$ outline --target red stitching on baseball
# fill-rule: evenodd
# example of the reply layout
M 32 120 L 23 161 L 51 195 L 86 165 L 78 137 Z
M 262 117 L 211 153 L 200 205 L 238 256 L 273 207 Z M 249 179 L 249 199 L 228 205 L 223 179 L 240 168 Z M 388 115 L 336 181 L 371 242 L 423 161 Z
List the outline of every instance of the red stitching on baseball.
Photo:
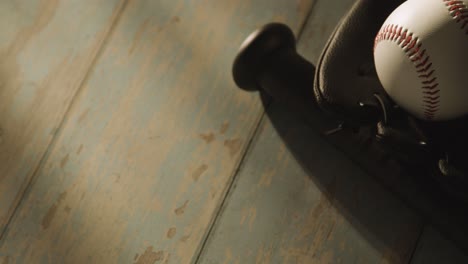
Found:
M 417 77 L 424 78 L 428 78 L 432 76 L 432 74 L 436 71 L 434 70 L 430 71 L 430 72 L 426 74 L 422 74 Z
M 424 84 L 431 84 L 435 82 L 436 80 L 437 82 L 437 77 L 432 78 L 431 80 L 427 80 L 421 82 Z M 428 77 L 423 77 L 425 76 L 421 77 L 420 78 L 428 79 L 426 78 Z
M 436 90 L 432 91 L 423 91 L 423 94 L 428 95 L 434 95 L 439 94 L 437 93 L 441 90 Z
M 423 86 L 422 88 L 426 89 L 431 90 L 435 89 L 439 84 L 437 83 L 431 86 Z
M 422 59 L 426 51 L 425 49 L 421 50 L 420 48 L 420 53 L 416 56 L 415 55 L 413 59 L 412 57 L 412 60 L 413 62 L 418 61 Z M 417 47 L 419 48 L 421 47 Z
M 438 95 L 436 96 L 423 96 L 424 100 L 424 102 L 429 103 L 427 104 L 433 105 L 438 102 L 438 100 L 440 96 Z
M 440 103 L 440 90 L 435 88 L 439 85 L 437 79 L 437 75 L 429 56 L 427 51 L 422 46 L 422 44 L 418 37 L 414 35 L 406 29 L 398 25 L 390 24 L 391 25 L 386 25 L 380 30 L 375 39 L 374 44 L 374 50 L 378 43 L 385 40 L 396 42 L 404 51 L 413 64 L 419 74 L 418 77 L 421 82 L 421 89 L 423 93 L 422 107 L 425 118 L 429 120 L 433 119 L 439 109 Z
M 428 61 L 430 57 L 428 56 L 426 56 L 425 60 L 419 64 L 416 65 L 417 69 L 418 68 L 425 66 Z M 432 66 L 432 63 L 431 63 L 424 69 L 423 69 L 424 71 L 428 68 Z
M 466 35 L 468 35 L 468 8 L 464 2 L 463 1 L 449 0 L 443 0 L 448 9 L 449 13 L 455 21 L 455 22 L 460 24 L 461 25 L 460 29 L 464 30 Z

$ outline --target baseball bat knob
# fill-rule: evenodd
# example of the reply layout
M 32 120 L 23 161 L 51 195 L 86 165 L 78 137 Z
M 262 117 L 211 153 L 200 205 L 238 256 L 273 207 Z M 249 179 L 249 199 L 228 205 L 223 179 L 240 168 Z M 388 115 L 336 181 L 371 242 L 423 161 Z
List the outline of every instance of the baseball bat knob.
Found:
M 258 83 L 257 83 L 259 75 L 264 71 L 268 63 L 275 55 L 275 53 L 284 51 L 295 50 L 296 41 L 293 33 L 289 27 L 283 24 L 277 23 L 270 23 L 252 32 L 244 41 L 241 45 L 233 66 L 233 75 L 235 83 L 239 88 L 250 91 L 258 90 Z
M 234 61 L 232 69 L 233 78 L 237 86 L 243 90 L 252 91 L 260 90 L 264 91 L 276 100 L 304 113 L 304 111 L 309 111 L 316 107 L 316 103 L 314 98 L 313 87 L 315 72 L 315 66 L 296 52 L 296 40 L 293 32 L 288 26 L 280 23 L 270 23 L 256 30 L 248 36 L 241 46 L 239 52 Z

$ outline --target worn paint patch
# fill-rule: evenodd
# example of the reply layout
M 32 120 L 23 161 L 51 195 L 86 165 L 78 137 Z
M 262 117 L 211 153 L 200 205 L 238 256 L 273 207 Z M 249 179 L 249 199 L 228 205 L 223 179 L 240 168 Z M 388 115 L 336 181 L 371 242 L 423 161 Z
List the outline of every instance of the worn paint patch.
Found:
M 235 139 L 225 140 L 224 142 L 224 146 L 227 147 L 231 156 L 235 156 L 239 151 L 241 147 L 242 142 L 240 139 L 236 138 Z
M 297 0 L 297 4 L 296 8 L 297 8 L 296 10 L 298 14 L 302 14 L 306 13 L 309 9 L 311 2 L 312 1 L 306 0 Z
M 50 207 L 48 211 L 44 217 L 42 221 L 42 225 L 43 229 L 47 229 L 50 225 L 57 211 L 57 210 L 65 198 L 67 194 L 68 193 L 65 192 L 61 193 L 57 201 Z
M 145 251 L 137 260 L 135 263 L 136 264 L 153 264 L 157 262 L 162 260 L 164 256 L 164 252 L 162 251 L 156 251 L 158 252 L 153 251 L 153 247 L 151 246 L 145 250 Z
M 293 247 L 287 247 L 286 249 L 282 248 L 280 249 L 281 251 L 281 255 L 284 256 L 284 263 L 290 263 L 292 259 L 294 259 L 296 263 L 312 263 L 310 262 L 299 262 L 298 260 L 302 258 L 307 256 L 309 249 L 307 245 L 305 245 L 301 247 L 297 247 L 291 246 Z M 314 253 L 312 257 L 315 257 L 315 253 Z M 320 262 L 315 262 L 318 263 Z
M 154 196 L 150 204 L 151 206 L 151 210 L 156 211 L 160 211 L 162 207 L 161 201 L 158 197 Z
M 262 248 L 258 250 L 255 264 L 266 264 L 271 263 L 272 250 L 271 246 L 267 248 L 263 247 Z
M 328 240 L 330 240 L 332 232 L 335 230 L 336 223 L 336 219 L 332 218 L 331 221 L 328 232 L 326 238 Z
M 218 189 L 214 187 L 210 187 L 210 197 L 213 201 L 216 197 Z
M 4 256 L 6 257 L 0 257 L 1 264 L 9 264 L 10 262 L 10 258 L 12 257 L 8 256 Z
M 223 263 L 228 264 L 226 263 L 231 263 L 233 255 L 232 252 L 231 247 L 230 249 L 229 247 L 225 249 L 225 259 Z
M 207 171 L 208 167 L 206 164 L 203 164 L 195 170 L 192 175 L 192 179 L 195 181 L 198 181 L 200 177 L 203 173 Z
M 255 207 L 251 207 L 249 208 L 245 208 L 242 210 L 241 217 L 240 225 L 243 225 L 247 220 L 248 218 L 248 224 L 249 230 L 252 230 L 253 224 L 255 222 L 257 215 L 257 210 Z
M 141 38 L 143 34 L 147 29 L 148 24 L 150 20 L 150 18 L 147 18 L 141 25 L 135 34 L 135 36 L 131 47 L 129 51 L 130 56 L 134 51 L 136 47 L 140 42 Z
M 278 22 L 285 23 L 286 20 L 287 22 L 287 17 L 285 15 L 281 14 L 275 14 L 272 18 L 271 20 L 275 22 Z
M 4 139 L 4 132 L 3 128 L 0 127 L 0 144 L 3 143 Z
M 118 173 L 114 173 L 115 180 L 114 181 L 115 183 L 119 183 L 121 178 L 121 175 Z
M 334 252 L 332 250 L 328 250 L 321 254 L 321 255 L 319 263 L 333 263 L 334 261 Z
M 186 200 L 183 205 L 176 209 L 174 211 L 176 215 L 180 215 L 184 214 L 187 207 L 189 201 L 187 200 Z
M 311 218 L 314 219 L 318 219 L 323 213 L 330 205 L 330 203 L 328 199 L 325 195 L 322 195 L 318 203 L 313 209 L 311 213 Z
M 83 120 L 87 117 L 90 110 L 88 107 L 79 117 L 78 119 L 78 123 L 82 123 Z
M 14 41 L 10 42 L 13 44 L 8 48 L 7 54 L 9 54 L 13 57 L 15 57 L 28 45 L 30 40 L 37 34 L 41 32 L 49 23 L 51 21 L 55 14 L 59 4 L 59 0 L 52 0 L 48 1 L 42 1 L 39 7 L 38 13 L 39 15 L 31 25 L 30 27 L 26 27 L 19 31 Z
M 81 144 L 78 149 L 76 153 L 78 156 L 82 151 L 84 146 L 82 145 L 84 144 Z
M 208 144 L 214 141 L 215 140 L 215 136 L 214 134 L 210 132 L 211 133 L 205 134 L 201 134 L 199 135 L 201 139 L 202 139 Z
M 168 254 L 164 261 L 164 264 L 168 264 L 170 260 L 171 254 Z
M 176 16 L 175 16 L 171 18 L 171 22 L 174 23 L 179 23 L 181 21 L 180 17 Z
M 295 238 L 296 241 L 306 241 L 313 237 L 313 242 L 309 248 L 307 252 L 300 254 L 305 255 L 312 254 L 318 245 L 328 238 L 332 233 L 335 227 L 336 218 L 334 216 L 330 217 L 327 214 L 332 206 L 332 204 L 325 194 L 322 194 L 317 204 L 312 208 L 310 210 L 306 216 L 306 218 L 301 221 L 302 223 Z M 288 256 L 292 256 L 289 249 L 286 255 Z M 325 222 L 320 219 L 325 219 L 326 217 L 327 221 Z
M 180 239 L 181 242 L 186 242 L 190 237 L 190 235 L 184 235 L 186 236 L 182 236 Z
M 176 229 L 177 228 L 174 227 L 170 228 L 167 232 L 167 238 L 171 239 L 172 238 L 176 235 Z
M 71 211 L 71 207 L 67 206 L 64 208 L 64 210 L 68 215 Z
M 228 122 L 224 122 L 221 127 L 219 133 L 223 135 L 226 133 L 229 128 L 229 124 L 230 125 Z
M 257 216 L 257 209 L 255 208 L 251 208 L 251 212 L 249 222 L 249 230 L 252 230 L 252 228 Z
M 259 186 L 263 186 L 266 187 L 270 186 L 270 185 L 275 174 L 276 173 L 275 170 L 270 169 L 270 170 L 265 171 L 262 175 L 258 184 Z
M 60 168 L 61 168 L 63 169 L 66 165 L 69 159 L 69 154 L 68 154 L 61 160 L 60 164 Z

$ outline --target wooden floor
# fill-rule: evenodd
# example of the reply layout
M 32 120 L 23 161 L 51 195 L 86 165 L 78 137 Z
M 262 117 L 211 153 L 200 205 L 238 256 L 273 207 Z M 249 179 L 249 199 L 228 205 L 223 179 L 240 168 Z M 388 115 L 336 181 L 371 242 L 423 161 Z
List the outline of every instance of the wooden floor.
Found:
M 323 46 L 340 18 L 353 4 L 353 0 L 203 0 L 191 1 L 169 0 L 37 0 L 25 1 L 3 0 L 0 6 L 0 263 L 276 263 L 468 263 L 463 247 L 448 238 L 426 218 L 378 183 L 345 155 L 324 140 L 317 132 L 289 114 L 281 105 L 272 104 L 265 110 L 258 93 L 248 93 L 236 89 L 231 76 L 231 64 L 240 44 L 247 35 L 261 25 L 274 21 L 287 23 L 299 38 L 299 52 L 315 63 Z M 293 153 L 286 141 L 299 146 Z M 297 158 L 298 154 L 307 157 L 305 161 Z

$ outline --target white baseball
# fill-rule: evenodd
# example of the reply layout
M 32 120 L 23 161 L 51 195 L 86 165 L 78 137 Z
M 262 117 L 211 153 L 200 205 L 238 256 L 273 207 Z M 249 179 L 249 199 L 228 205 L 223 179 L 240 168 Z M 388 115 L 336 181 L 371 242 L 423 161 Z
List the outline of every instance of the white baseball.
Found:
M 374 60 L 379 80 L 388 94 L 399 106 L 418 118 L 426 120 L 439 121 L 457 118 L 468 114 L 468 0 L 408 0 L 394 10 L 384 23 L 375 39 L 374 50 Z

